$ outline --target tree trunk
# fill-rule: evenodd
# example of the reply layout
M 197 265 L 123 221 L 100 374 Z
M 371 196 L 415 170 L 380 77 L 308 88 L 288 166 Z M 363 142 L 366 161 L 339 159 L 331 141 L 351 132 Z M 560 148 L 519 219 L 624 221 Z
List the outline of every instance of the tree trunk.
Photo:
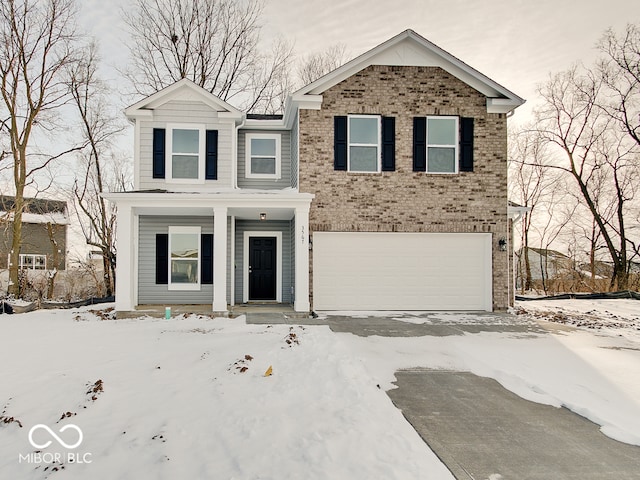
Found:
M 16 297 L 20 297 L 22 293 L 20 288 L 19 267 L 19 259 L 22 242 L 22 215 L 24 208 L 24 182 L 17 173 L 14 176 L 16 190 L 12 223 L 12 240 L 10 254 L 9 277 L 8 294 Z M 14 162 L 19 163 L 19 156 L 21 152 L 16 152 L 14 155 Z M 24 170 L 24 164 L 18 164 L 15 170 Z
M 52 299 L 54 295 L 55 283 L 55 279 L 57 275 L 58 270 L 59 258 L 59 250 L 57 242 L 55 238 L 55 234 L 57 233 L 57 225 L 55 228 L 51 223 L 47 223 L 47 231 L 48 235 L 52 248 L 53 268 L 47 271 L 47 292 L 46 299 Z

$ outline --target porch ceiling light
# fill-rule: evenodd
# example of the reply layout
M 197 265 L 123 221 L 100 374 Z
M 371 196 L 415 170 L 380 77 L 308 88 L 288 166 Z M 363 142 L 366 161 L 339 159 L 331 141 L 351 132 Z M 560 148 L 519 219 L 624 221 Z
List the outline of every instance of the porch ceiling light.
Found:
M 262 221 L 266 220 L 266 215 L 267 217 L 266 213 L 260 213 L 259 216 L 260 220 Z

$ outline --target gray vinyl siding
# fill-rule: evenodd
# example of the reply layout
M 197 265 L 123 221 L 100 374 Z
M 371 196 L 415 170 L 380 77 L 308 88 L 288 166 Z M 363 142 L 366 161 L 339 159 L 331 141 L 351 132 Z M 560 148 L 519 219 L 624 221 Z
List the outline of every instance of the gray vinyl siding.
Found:
M 282 303 L 292 303 L 292 279 L 291 274 L 293 261 L 293 257 L 291 237 L 291 221 L 268 221 L 264 222 L 256 221 L 236 220 L 235 269 L 235 303 L 240 305 L 243 301 L 243 277 L 245 269 L 244 266 L 244 233 L 247 231 L 277 231 L 282 232 L 282 245 L 278 247 L 282 249 Z
M 287 130 L 279 131 L 253 130 L 240 130 L 238 137 L 238 185 L 240 188 L 255 189 L 281 189 L 291 187 L 291 132 Z M 279 134 L 281 137 L 281 174 L 280 179 L 265 179 L 245 178 L 246 162 L 246 144 L 245 137 L 247 133 L 274 134 Z
M 294 251 L 296 243 L 295 240 L 295 218 L 289 222 L 289 238 L 292 249 L 290 258 L 291 258 L 290 280 L 292 288 L 290 289 L 292 293 L 291 302 L 292 303 L 294 302 L 296 297 L 295 286 L 295 251 Z
M 155 285 L 155 242 L 156 234 L 163 233 L 168 233 L 168 226 L 201 226 L 201 234 L 213 234 L 213 217 L 189 216 L 140 216 L 139 221 L 138 283 L 138 304 L 210 304 L 213 300 L 213 285 L 201 285 L 200 291 L 180 291 L 168 290 L 168 285 Z M 229 233 L 227 248 L 229 252 L 231 235 Z M 230 277 L 230 269 L 228 268 L 228 280 Z M 227 301 L 229 301 L 229 294 L 227 294 Z M 214 258 L 214 263 L 218 260 Z
M 291 172 L 290 176 L 291 180 L 291 186 L 296 189 L 298 188 L 298 168 L 299 138 L 299 117 L 297 111 L 295 117 L 291 133 L 291 160 L 290 162 L 291 166 L 290 168 Z
M 219 120 L 217 112 L 207 105 L 200 102 L 172 101 L 154 109 L 152 120 L 138 120 L 140 124 L 140 150 L 139 154 L 140 184 L 137 188 L 141 190 L 156 189 L 166 189 L 174 191 L 209 191 L 221 188 L 230 188 L 232 184 L 232 135 L 236 133 L 233 123 L 228 120 Z M 206 130 L 218 130 L 218 179 L 192 184 L 171 183 L 164 179 L 153 179 L 152 174 L 152 154 L 153 128 L 166 128 L 167 124 L 197 124 L 204 125 Z

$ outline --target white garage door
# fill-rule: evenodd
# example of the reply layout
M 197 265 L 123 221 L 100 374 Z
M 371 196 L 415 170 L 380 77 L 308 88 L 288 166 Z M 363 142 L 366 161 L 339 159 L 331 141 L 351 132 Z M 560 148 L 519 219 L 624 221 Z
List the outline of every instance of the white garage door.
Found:
M 317 232 L 313 236 L 313 303 L 316 310 L 492 310 L 491 234 L 379 233 L 351 233 Z

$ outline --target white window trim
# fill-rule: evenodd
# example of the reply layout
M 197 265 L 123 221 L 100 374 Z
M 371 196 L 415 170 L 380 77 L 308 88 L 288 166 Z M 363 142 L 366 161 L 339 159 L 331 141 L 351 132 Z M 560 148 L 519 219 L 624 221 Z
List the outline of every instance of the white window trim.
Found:
M 243 235 L 243 303 L 249 302 L 249 239 L 252 237 L 276 237 L 276 303 L 282 303 L 282 283 L 283 279 L 282 274 L 283 265 L 282 250 L 282 241 L 283 235 L 281 231 L 245 231 Z
M 281 179 L 281 134 L 250 133 L 245 133 L 245 178 L 262 179 Z M 275 139 L 275 174 L 255 174 L 251 172 L 251 158 L 252 160 L 251 143 L 252 139 Z
M 460 141 L 459 122 L 459 116 L 427 116 L 426 127 L 426 173 L 434 175 L 454 175 L 459 173 L 459 145 Z M 451 119 L 455 120 L 455 141 L 454 145 L 433 144 L 429 144 L 428 139 L 428 131 L 429 119 Z M 429 147 L 439 148 L 454 148 L 454 172 L 435 172 L 429 171 Z
M 381 115 L 348 115 L 347 120 L 347 171 L 351 173 L 362 174 L 366 174 L 381 173 L 381 153 L 382 149 L 381 140 Z M 352 146 L 361 146 L 370 147 L 374 144 L 351 143 L 350 120 L 352 118 L 376 118 L 378 127 L 377 135 L 378 139 L 377 150 L 377 171 L 351 171 L 351 163 L 350 152 Z
M 47 260 L 46 255 L 40 254 L 19 254 L 19 269 L 30 270 L 46 270 Z M 42 257 L 44 260 L 44 264 L 43 268 L 36 268 L 36 257 Z M 33 261 L 31 266 L 27 266 L 25 261 L 26 257 L 32 257 Z M 10 253 L 8 256 L 8 264 L 10 264 Z
M 165 163 L 167 172 L 166 177 L 166 182 L 184 184 L 205 183 L 205 166 L 206 144 L 206 133 L 204 124 L 195 124 L 175 123 L 166 125 L 165 154 Z M 172 147 L 173 129 L 196 130 L 199 132 L 198 174 L 198 179 L 174 179 L 172 169 Z
M 199 291 L 201 288 L 201 268 L 202 256 L 201 233 L 201 226 L 168 226 L 168 233 L 169 238 L 168 245 L 168 290 L 178 290 Z M 172 248 L 171 244 L 172 234 L 190 234 L 197 235 L 198 241 L 198 254 L 197 279 L 197 283 L 190 284 L 178 283 L 172 283 L 171 278 L 172 256 Z

